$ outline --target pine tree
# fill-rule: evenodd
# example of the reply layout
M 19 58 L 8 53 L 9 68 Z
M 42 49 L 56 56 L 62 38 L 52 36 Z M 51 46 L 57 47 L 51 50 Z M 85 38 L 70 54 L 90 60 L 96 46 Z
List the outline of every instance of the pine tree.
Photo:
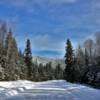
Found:
M 40 81 L 44 80 L 44 67 L 42 63 L 40 63 L 39 66 L 38 70 L 39 74 L 38 72 L 39 76 L 38 78 L 39 80 Z
M 4 42 L 6 35 L 7 31 L 7 27 L 5 22 L 2 22 L 0 25 L 0 56 L 3 56 L 4 52 Z
M 19 75 L 20 73 L 20 78 L 23 79 L 27 79 L 27 66 L 25 64 L 24 60 L 24 56 L 21 50 L 20 49 L 18 55 L 19 53 L 18 62 L 20 68 L 20 72 Z
M 33 65 L 33 72 L 32 70 L 33 74 L 33 77 L 35 81 L 36 81 L 40 80 L 37 78 L 39 78 L 39 74 L 38 70 L 39 66 L 37 60 L 36 60 Z
M 15 39 L 12 35 L 12 33 L 11 29 L 10 29 L 8 34 L 6 38 L 5 45 L 5 53 L 7 64 L 6 68 L 5 69 L 5 73 L 6 79 L 11 80 L 13 80 L 18 79 L 19 75 L 18 77 L 18 66 L 20 65 L 17 65 L 18 57 L 18 51 L 17 44 Z
M 5 42 L 5 55 L 7 59 L 10 59 L 9 54 L 10 56 L 11 51 L 10 53 L 12 42 L 12 33 L 11 29 L 10 29 L 7 35 Z
M 88 66 L 89 62 L 88 52 L 87 51 L 85 47 L 85 65 Z
M 7 30 L 7 26 L 5 22 L 4 21 L 1 25 L 0 30 L 0 41 L 2 44 L 3 45 L 4 45 L 4 41 L 6 36 Z
M 63 71 L 60 64 L 58 63 L 55 70 L 55 78 L 58 79 L 62 79 L 63 77 Z
M 73 63 L 74 65 L 73 54 L 73 50 L 72 45 L 70 40 L 68 39 L 66 44 L 66 48 L 65 61 L 66 67 L 64 72 L 64 76 L 65 80 L 72 82 L 76 81 L 75 80 L 75 69 Z
M 50 62 L 46 64 L 46 68 L 47 76 L 48 80 L 52 80 L 53 78 L 53 74 L 52 63 Z
M 32 55 L 31 48 L 31 44 L 29 39 L 27 39 L 25 52 L 24 53 L 24 60 L 28 70 L 28 79 L 31 79 L 32 75 Z

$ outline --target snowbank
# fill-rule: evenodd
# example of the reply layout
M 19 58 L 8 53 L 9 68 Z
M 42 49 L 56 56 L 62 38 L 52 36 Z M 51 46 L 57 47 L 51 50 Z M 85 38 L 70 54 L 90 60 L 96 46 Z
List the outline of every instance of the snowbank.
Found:
M 0 100 L 100 100 L 100 90 L 95 89 L 80 85 L 76 84 L 72 84 L 63 80 L 56 80 L 44 82 L 33 82 L 25 80 L 20 80 L 18 81 L 2 82 L 0 82 Z

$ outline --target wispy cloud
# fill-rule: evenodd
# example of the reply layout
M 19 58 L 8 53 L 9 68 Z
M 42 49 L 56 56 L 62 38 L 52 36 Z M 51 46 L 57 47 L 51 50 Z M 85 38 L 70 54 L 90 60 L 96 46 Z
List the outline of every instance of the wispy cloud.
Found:
M 39 51 L 47 51 L 51 52 L 49 51 L 53 52 L 57 52 L 58 53 L 59 52 L 64 53 L 64 42 L 62 41 L 63 42 L 59 41 L 59 43 L 56 39 L 56 42 L 53 37 L 52 39 L 49 35 L 45 34 L 46 35 L 39 35 L 33 38 L 31 38 L 32 45 L 34 46 L 33 49 L 33 50 L 41 52 Z M 54 41 L 55 41 L 55 42 L 54 43 Z
M 40 52 L 40 53 L 45 51 L 54 53 L 52 52 L 60 52 L 64 53 L 65 41 L 65 39 L 70 38 L 72 41 L 75 47 L 78 42 L 82 41 L 91 35 L 98 31 L 100 31 L 100 0 L 0 0 L 0 4 L 4 5 L 3 6 L 4 11 L 1 10 L 1 13 L 0 17 L 4 15 L 5 19 L 9 20 L 15 20 L 15 26 L 17 22 L 18 24 L 17 28 L 18 30 L 17 34 L 22 33 L 27 33 L 24 38 L 28 37 L 31 38 L 33 50 Z M 21 42 L 19 43 L 21 46 L 22 48 L 23 43 Z M 21 39 L 22 37 L 21 35 L 20 41 L 22 41 Z M 22 40 L 25 41 L 25 40 L 26 39 Z M 14 11 L 11 10 L 13 9 Z
M 49 37 L 46 33 L 45 35 L 39 35 L 35 36 L 32 40 L 32 43 L 36 46 L 40 46 L 38 47 L 42 46 L 40 47 L 47 46 L 49 42 Z

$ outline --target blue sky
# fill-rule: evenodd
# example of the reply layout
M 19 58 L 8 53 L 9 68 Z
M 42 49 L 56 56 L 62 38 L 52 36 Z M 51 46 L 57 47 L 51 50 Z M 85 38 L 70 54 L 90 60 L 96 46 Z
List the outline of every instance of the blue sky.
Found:
M 9 26 L 12 27 L 14 34 L 15 35 L 18 42 L 19 48 L 23 50 L 25 46 L 25 42 L 27 38 L 30 38 L 31 40 L 31 44 L 34 57 L 35 56 L 40 56 L 57 58 L 61 58 L 64 56 L 65 44 L 67 38 L 70 38 L 74 46 L 76 46 L 76 44 L 83 42 L 86 38 L 90 37 L 96 32 L 100 31 L 100 0 L 0 0 L 0 20 L 8 21 L 6 22 L 9 23 Z

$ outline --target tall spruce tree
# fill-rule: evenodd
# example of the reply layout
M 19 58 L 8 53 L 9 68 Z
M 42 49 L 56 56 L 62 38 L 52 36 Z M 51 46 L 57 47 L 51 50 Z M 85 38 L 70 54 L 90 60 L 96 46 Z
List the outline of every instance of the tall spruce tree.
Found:
M 27 39 L 25 52 L 24 53 L 24 60 L 28 70 L 28 79 L 31 79 L 32 75 L 32 71 L 33 73 L 32 68 L 32 55 L 31 48 L 31 44 L 29 39 Z
M 64 72 L 64 76 L 65 80 L 72 82 L 76 81 L 75 80 L 75 69 L 73 63 L 74 65 L 73 52 L 73 48 L 70 40 L 68 39 L 66 44 L 66 48 L 65 61 L 66 67 Z
M 20 65 L 17 64 L 18 60 L 18 51 L 17 44 L 15 39 L 12 35 L 12 33 L 11 29 L 10 29 L 7 35 L 5 42 L 5 52 L 6 60 L 7 64 L 5 70 L 5 78 L 9 80 L 13 80 L 18 79 L 19 75 L 18 77 L 18 66 Z

